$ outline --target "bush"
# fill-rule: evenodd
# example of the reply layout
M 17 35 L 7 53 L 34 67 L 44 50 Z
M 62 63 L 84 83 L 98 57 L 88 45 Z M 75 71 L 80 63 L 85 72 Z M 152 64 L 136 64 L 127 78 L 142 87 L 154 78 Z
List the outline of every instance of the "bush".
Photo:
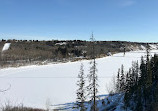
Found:
M 34 108 L 30 108 L 21 106 L 17 107 L 18 106 L 14 107 L 7 105 L 6 107 L 2 108 L 2 111 L 46 111 L 46 110 Z

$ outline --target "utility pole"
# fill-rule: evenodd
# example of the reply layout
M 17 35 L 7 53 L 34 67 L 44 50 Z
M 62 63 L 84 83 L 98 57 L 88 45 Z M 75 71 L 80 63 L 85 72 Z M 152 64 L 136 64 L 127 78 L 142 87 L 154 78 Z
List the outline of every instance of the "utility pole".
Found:
M 126 48 L 124 44 L 124 55 L 125 57 Z
M 147 59 L 147 64 L 149 61 L 149 55 L 150 57 L 149 53 L 150 51 L 149 47 L 149 43 L 147 43 L 146 46 L 146 51 L 147 55 L 146 53 Z

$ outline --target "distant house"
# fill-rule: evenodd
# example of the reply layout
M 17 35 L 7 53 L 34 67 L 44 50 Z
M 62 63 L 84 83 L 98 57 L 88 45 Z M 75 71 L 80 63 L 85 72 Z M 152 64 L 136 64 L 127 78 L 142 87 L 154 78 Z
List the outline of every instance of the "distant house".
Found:
M 54 45 L 66 45 L 68 43 L 64 42 L 59 42 L 61 43 L 57 43 Z

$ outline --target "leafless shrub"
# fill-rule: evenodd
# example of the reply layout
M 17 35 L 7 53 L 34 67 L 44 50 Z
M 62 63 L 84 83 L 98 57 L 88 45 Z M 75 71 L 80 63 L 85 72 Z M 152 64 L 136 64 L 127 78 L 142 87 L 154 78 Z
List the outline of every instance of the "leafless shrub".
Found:
M 116 93 L 116 79 L 114 75 L 113 76 L 111 81 L 113 81 L 107 84 L 106 85 L 106 91 L 107 91 L 109 95 L 114 95 L 112 94 Z
M 43 109 L 34 108 L 28 107 L 24 107 L 23 104 L 22 104 L 18 106 L 14 106 L 10 105 L 10 102 L 8 102 L 3 106 L 2 107 L 0 110 L 1 111 L 47 111 Z

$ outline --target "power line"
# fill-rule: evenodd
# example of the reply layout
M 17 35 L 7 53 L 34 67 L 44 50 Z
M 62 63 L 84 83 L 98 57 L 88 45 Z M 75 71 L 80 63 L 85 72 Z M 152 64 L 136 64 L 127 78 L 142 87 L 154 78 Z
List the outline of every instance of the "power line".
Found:
M 0 77 L 0 79 L 41 79 L 39 78 L 44 79 L 60 79 L 64 78 L 65 80 L 65 78 L 69 79 L 73 78 L 71 79 L 77 79 L 79 77 L 75 77 L 71 76 L 73 77 Z M 101 77 L 97 77 L 100 78 L 113 78 L 110 76 L 99 76 Z M 86 76 L 85 78 L 87 78 Z
M 0 89 L 0 92 L 5 92 L 11 89 L 11 84 L 9 84 L 9 87 L 5 89 Z

